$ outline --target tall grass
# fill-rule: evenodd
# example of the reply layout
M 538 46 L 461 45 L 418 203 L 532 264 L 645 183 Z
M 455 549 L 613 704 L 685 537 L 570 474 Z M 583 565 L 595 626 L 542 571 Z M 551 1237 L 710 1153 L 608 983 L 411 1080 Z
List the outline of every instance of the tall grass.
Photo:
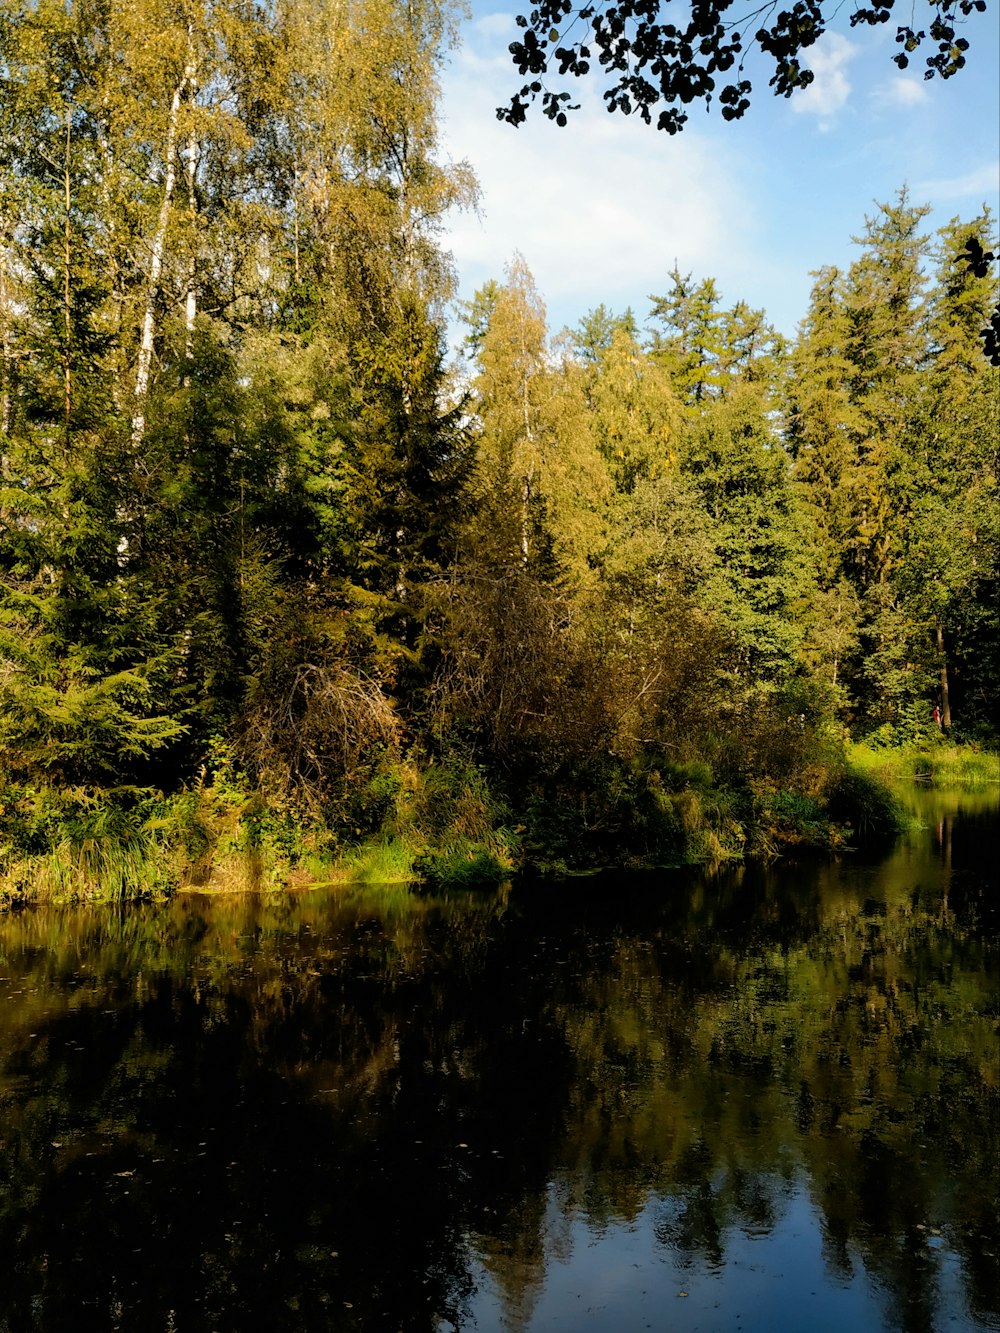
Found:
M 114 793 L 75 789 L 60 793 L 8 788 L 0 805 L 4 817 L 0 829 L 0 904 L 42 898 L 62 901 L 93 899 L 112 901 L 163 895 L 176 884 L 176 871 L 153 830 L 150 817 L 153 804 L 146 793 L 130 788 L 117 789 Z
M 916 781 L 940 787 L 958 787 L 981 788 L 1000 783 L 1000 754 L 966 745 L 953 745 L 941 743 L 917 743 L 891 748 L 876 747 L 860 743 L 848 744 L 847 759 L 851 768 L 892 784 L 900 785 Z
M 176 879 L 160 848 L 154 842 L 107 840 L 82 846 L 65 839 L 47 853 L 25 856 L 9 861 L 0 878 L 0 904 L 24 902 L 36 899 L 64 902 L 92 899 L 111 902 L 163 896 L 176 886 Z
M 405 883 L 414 879 L 414 863 L 418 854 L 418 849 L 400 837 L 386 837 L 364 844 L 349 851 L 333 873 L 332 878 L 339 881 L 375 886 Z

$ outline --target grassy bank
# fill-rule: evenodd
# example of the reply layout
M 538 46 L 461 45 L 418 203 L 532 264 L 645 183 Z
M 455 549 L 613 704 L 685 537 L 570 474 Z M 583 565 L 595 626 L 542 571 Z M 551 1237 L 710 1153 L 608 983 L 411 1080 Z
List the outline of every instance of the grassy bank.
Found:
M 983 788 L 1000 785 L 1000 753 L 971 746 L 951 745 L 943 739 L 897 747 L 876 747 L 857 742 L 847 746 L 847 762 L 853 770 L 865 773 L 887 784 L 894 785 L 918 782 L 945 788 L 950 787 Z
M 182 889 L 228 892 L 257 892 L 317 884 L 461 886 L 499 883 L 515 870 L 520 850 L 517 835 L 508 829 L 509 809 L 495 797 L 477 766 L 455 762 L 426 765 L 396 764 L 377 767 L 336 807 L 336 819 L 277 794 L 251 790 L 240 775 L 223 763 L 205 784 L 171 795 L 137 788 L 53 790 L 9 786 L 0 796 L 0 908 L 35 901 L 119 901 L 160 897 Z
M 336 822 L 286 800 L 248 789 L 238 775 L 224 765 L 200 787 L 169 796 L 143 789 L 48 791 L 8 788 L 0 805 L 0 906 L 34 901 L 123 900 L 163 896 L 184 888 L 229 892 L 275 890 L 319 884 L 422 885 L 432 890 L 495 886 L 519 870 L 554 876 L 611 868 L 669 867 L 818 850 L 833 852 L 894 838 L 908 820 L 890 785 L 926 773 L 922 753 L 850 747 L 845 759 L 801 773 L 795 783 L 761 777 L 726 783 L 703 761 L 652 764 L 604 758 L 588 766 L 500 782 L 466 759 L 385 765 L 359 784 Z M 967 782 L 995 781 L 996 756 L 941 749 L 939 772 Z

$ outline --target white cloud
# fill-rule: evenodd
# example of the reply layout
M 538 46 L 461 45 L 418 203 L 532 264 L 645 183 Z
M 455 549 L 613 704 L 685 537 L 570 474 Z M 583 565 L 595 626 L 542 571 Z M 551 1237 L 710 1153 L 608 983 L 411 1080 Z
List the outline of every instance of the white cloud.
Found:
M 877 87 L 874 94 L 875 100 L 884 105 L 907 109 L 926 104 L 930 101 L 930 93 L 925 81 L 909 76 L 900 76 L 886 80 Z
M 995 161 L 983 165 L 959 176 L 939 178 L 917 182 L 914 189 L 916 196 L 947 200 L 962 198 L 975 198 L 979 201 L 995 201 L 1000 189 L 1000 162 Z
M 851 92 L 851 85 L 846 72 L 847 67 L 858 51 L 854 44 L 840 34 L 827 31 L 803 57 L 803 62 L 814 74 L 814 80 L 808 87 L 792 95 L 791 104 L 796 113 L 814 115 L 822 119 L 829 118 L 846 105 Z
M 474 0 L 474 17 L 462 29 L 463 44 L 445 72 L 441 130 L 445 153 L 470 161 L 481 181 L 483 217 L 454 214 L 442 243 L 455 252 L 464 298 L 502 271 L 517 250 L 523 253 L 548 304 L 551 328 L 575 323 L 600 301 L 618 311 L 631 304 L 641 322 L 648 313 L 647 295 L 665 291 L 675 256 L 682 271 L 716 279 L 724 305 L 742 299 L 764 308 L 781 331 L 792 335 L 809 299 L 810 271 L 830 262 L 845 268 L 856 256 L 850 241 L 875 199 L 887 199 L 901 180 L 910 181 L 915 202 L 929 201 L 943 218 L 998 197 L 996 117 L 986 114 L 996 104 L 996 44 L 980 45 L 986 68 L 972 62 L 959 79 L 926 83 L 932 116 L 919 107 L 912 70 L 907 78 L 887 63 L 896 47 L 884 30 L 877 51 L 870 40 L 827 33 L 809 53 L 817 79 L 788 101 L 771 99 L 761 84 L 747 119 L 734 124 L 694 111 L 685 133 L 674 138 L 602 109 L 599 75 L 566 85 L 583 106 L 563 131 L 546 121 L 536 105 L 518 130 L 496 121 L 495 109 L 522 85 L 506 48 L 517 31 L 510 15 L 489 12 L 505 0 Z M 816 130 L 826 131 L 823 152 L 817 152 Z
M 508 12 L 498 12 L 478 17 L 469 25 L 474 35 L 490 38 L 514 34 L 518 31 L 513 14 Z
M 472 48 L 476 32 L 457 54 L 444 81 L 443 147 L 453 159 L 469 158 L 482 186 L 482 217 L 464 214 L 453 218 L 445 244 L 455 256 L 466 298 L 489 277 L 499 277 L 516 250 L 523 254 L 548 305 L 553 329 L 576 322 L 585 311 L 603 301 L 619 311 L 631 303 L 641 321 L 647 313 L 647 295 L 665 290 L 675 257 L 682 271 L 715 276 L 727 295 L 740 279 L 726 280 L 740 264 L 753 265 L 742 243 L 753 217 L 732 152 L 691 129 L 673 139 L 631 118 L 609 115 L 592 91 L 580 87 L 581 106 L 564 130 L 544 119 L 538 107 L 518 129 L 496 120 L 495 107 L 519 85 L 506 52 L 479 54 Z

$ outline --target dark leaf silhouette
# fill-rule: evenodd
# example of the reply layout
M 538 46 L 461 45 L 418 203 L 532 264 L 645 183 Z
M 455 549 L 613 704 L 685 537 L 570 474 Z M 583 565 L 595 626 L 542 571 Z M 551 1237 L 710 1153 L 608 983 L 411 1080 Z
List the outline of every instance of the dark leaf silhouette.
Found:
M 744 63 L 753 45 L 759 46 L 774 94 L 786 97 L 810 84 L 814 75 L 802 63 L 802 54 L 822 36 L 835 9 L 819 0 L 798 0 L 787 9 L 779 9 L 776 0 L 735 18 L 728 13 L 733 0 L 694 0 L 688 14 L 678 10 L 675 23 L 669 0 L 611 0 L 576 8 L 567 0 L 541 0 L 537 7 L 516 19 L 525 36 L 509 46 L 518 73 L 536 75 L 496 111 L 498 118 L 516 126 L 525 120 L 528 106 L 542 93 L 544 114 L 564 125 L 567 117 L 551 110 L 552 92 L 540 85 L 539 76 L 587 78 L 591 72 L 591 47 L 612 82 L 603 93 L 607 109 L 629 115 L 635 110 L 648 125 L 657 111 L 657 128 L 672 134 L 684 128 L 691 103 L 720 101 L 725 120 L 739 119 L 750 106 L 751 80 L 744 77 Z M 927 30 L 901 24 L 895 38 L 904 50 L 891 58 L 900 69 L 908 68 L 910 55 L 929 42 L 924 78 L 950 78 L 965 66 L 969 41 L 956 35 L 956 25 L 973 13 L 986 10 L 986 0 L 919 0 L 929 5 L 931 20 Z M 870 6 L 860 5 L 849 15 L 851 27 L 876 26 L 889 22 L 896 0 L 875 0 Z M 735 67 L 736 78 L 718 87 L 716 76 Z

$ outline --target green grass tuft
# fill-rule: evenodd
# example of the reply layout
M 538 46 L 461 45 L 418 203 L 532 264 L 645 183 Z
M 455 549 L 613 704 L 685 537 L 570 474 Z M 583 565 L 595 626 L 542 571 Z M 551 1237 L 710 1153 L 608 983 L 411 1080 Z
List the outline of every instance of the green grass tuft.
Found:
M 373 886 L 405 883 L 414 880 L 414 864 L 419 850 L 400 837 L 387 837 L 382 839 L 362 844 L 347 853 L 335 877 L 355 884 L 364 884 Z
M 495 889 L 510 877 L 510 867 L 487 848 L 471 848 L 465 851 L 457 850 L 423 854 L 415 861 L 414 870 L 421 887 L 434 891 L 486 889 Z

